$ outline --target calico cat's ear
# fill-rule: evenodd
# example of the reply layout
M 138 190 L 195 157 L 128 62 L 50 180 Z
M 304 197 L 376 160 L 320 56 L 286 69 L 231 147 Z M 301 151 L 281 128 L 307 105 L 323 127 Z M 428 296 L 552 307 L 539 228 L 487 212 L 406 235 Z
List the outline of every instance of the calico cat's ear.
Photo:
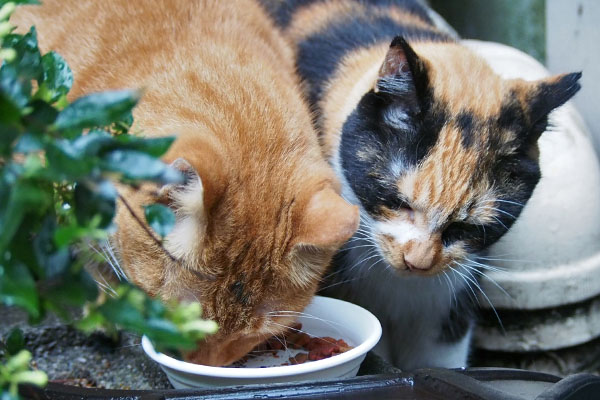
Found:
M 359 219 L 359 212 L 358 207 L 348 203 L 330 187 L 326 187 L 313 195 L 308 202 L 301 215 L 294 241 L 294 244 L 299 245 L 311 246 L 319 248 L 336 249 L 346 242 L 354 233 L 358 227 Z
M 376 89 L 382 92 L 400 96 L 412 95 L 417 102 L 422 106 L 425 101 L 425 97 L 428 91 L 429 81 L 427 69 L 423 60 L 416 54 L 412 48 L 403 37 L 397 36 L 392 42 L 379 71 L 379 76 Z
M 532 126 L 536 124 L 539 120 L 544 120 L 552 110 L 562 105 L 576 94 L 580 90 L 581 86 L 578 81 L 582 77 L 582 72 L 572 73 L 559 75 L 537 82 L 536 88 L 534 89 L 528 102 L 528 115 Z

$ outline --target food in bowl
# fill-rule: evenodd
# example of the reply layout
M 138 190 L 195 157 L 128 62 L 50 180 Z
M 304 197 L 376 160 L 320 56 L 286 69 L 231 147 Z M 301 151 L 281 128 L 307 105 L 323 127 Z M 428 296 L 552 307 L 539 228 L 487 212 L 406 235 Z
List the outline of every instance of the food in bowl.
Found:
M 232 364 L 233 367 L 246 367 L 246 363 L 251 359 L 258 356 L 271 357 L 282 360 L 288 359 L 279 363 L 282 366 L 303 364 L 308 361 L 316 361 L 331 357 L 345 352 L 353 348 L 342 339 L 337 339 L 328 336 L 320 337 L 312 336 L 302 330 L 302 324 L 296 324 L 288 329 L 284 334 L 272 337 L 267 340 L 256 347 L 246 356 Z
M 248 359 L 243 368 L 218 367 L 189 363 L 156 351 L 148 338 L 142 338 L 142 346 L 147 355 L 158 362 L 175 388 L 186 388 L 239 385 L 244 384 L 258 384 L 336 379 L 341 379 L 355 376 L 367 352 L 376 345 L 381 335 L 381 325 L 374 315 L 357 305 L 340 300 L 320 296 L 316 296 L 302 313 L 297 313 L 297 321 L 302 324 L 302 330 L 312 337 L 323 337 L 340 338 L 352 348 L 329 358 L 297 364 L 283 365 L 291 357 L 296 357 L 302 350 L 289 347 L 285 357 L 276 358 L 267 354 L 259 354 Z M 304 357 L 300 355 L 299 362 Z

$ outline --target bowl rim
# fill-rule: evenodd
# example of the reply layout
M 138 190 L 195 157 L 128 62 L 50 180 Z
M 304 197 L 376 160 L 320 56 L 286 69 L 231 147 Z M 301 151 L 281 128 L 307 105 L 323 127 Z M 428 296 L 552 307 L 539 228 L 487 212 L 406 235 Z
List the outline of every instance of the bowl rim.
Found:
M 332 357 L 303 364 L 262 368 L 253 367 L 249 368 L 216 367 L 186 362 L 156 351 L 150 340 L 144 335 L 141 342 L 143 350 L 153 360 L 163 366 L 176 371 L 201 376 L 206 376 L 218 378 L 232 378 L 239 379 L 262 378 L 279 377 L 306 374 L 328 369 L 343 365 L 364 355 L 378 343 L 382 333 L 382 328 L 378 319 L 369 311 L 355 304 L 341 300 L 322 296 L 315 296 L 312 302 L 340 302 L 355 308 L 356 311 L 364 313 L 365 317 L 363 324 L 369 324 L 372 328 L 367 339 L 352 349 Z

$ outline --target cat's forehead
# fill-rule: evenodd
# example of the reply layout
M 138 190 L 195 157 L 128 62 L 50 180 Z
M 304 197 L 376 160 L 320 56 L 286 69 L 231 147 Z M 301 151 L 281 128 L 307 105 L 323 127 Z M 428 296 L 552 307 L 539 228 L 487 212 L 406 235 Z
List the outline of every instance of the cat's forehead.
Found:
M 427 63 L 427 70 L 428 76 L 435 100 L 442 103 L 446 104 L 449 112 L 454 115 L 467 111 L 480 118 L 487 118 L 500 112 L 506 98 L 510 95 L 512 88 L 511 82 L 503 79 L 495 73 L 483 59 L 468 49 L 458 44 L 449 43 L 442 46 L 436 46 L 430 43 L 421 43 L 415 46 L 420 57 Z
M 428 154 L 419 164 L 397 176 L 396 184 L 399 192 L 404 194 L 414 207 L 429 211 L 436 215 L 435 219 L 442 223 L 454 214 L 466 212 L 475 203 L 485 198 L 493 197 L 493 183 L 490 176 L 485 171 L 485 160 L 486 154 L 474 146 L 465 146 L 461 129 L 453 124 L 445 124 L 441 130 L 437 141 Z

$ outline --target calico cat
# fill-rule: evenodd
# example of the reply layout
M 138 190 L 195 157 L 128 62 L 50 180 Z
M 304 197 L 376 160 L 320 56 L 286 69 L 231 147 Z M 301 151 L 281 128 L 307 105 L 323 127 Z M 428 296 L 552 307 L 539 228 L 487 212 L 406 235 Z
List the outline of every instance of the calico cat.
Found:
M 307 95 L 315 111 L 324 153 L 342 181 L 344 197 L 361 208 L 361 227 L 334 259 L 335 269 L 321 289 L 325 293 L 357 303 L 377 314 L 385 330 L 376 351 L 401 369 L 466 366 L 475 310 L 474 301 L 478 277 L 489 267 L 478 261 L 477 254 L 499 239 L 511 227 L 531 195 L 540 177 L 537 141 L 546 128 L 549 112 L 569 100 L 579 89 L 580 73 L 560 75 L 542 81 L 504 80 L 497 76 L 484 61 L 435 27 L 421 3 L 413 0 L 262 0 L 276 21 L 296 46 L 298 71 L 307 84 Z
M 216 320 L 220 331 L 199 344 L 198 349 L 186 356 L 189 361 L 210 365 L 226 365 L 240 358 L 265 338 L 282 331 L 310 301 L 333 254 L 352 235 L 358 225 L 358 209 L 341 199 L 336 176 L 321 156 L 317 138 L 294 71 L 293 54 L 260 6 L 249 0 L 199 0 L 193 1 L 155 0 L 45 0 L 41 6 L 19 8 L 12 21 L 21 27 L 37 26 L 42 50 L 54 50 L 63 55 L 74 71 L 75 83 L 70 96 L 116 88 L 144 88 L 143 98 L 134 111 L 135 124 L 132 129 L 147 135 L 178 135 L 164 159 L 186 174 L 186 184 L 159 187 L 147 183 L 138 190 L 121 189 L 126 204 L 120 203 L 116 219 L 118 230 L 113 240 L 120 263 L 129 279 L 152 295 L 165 299 L 200 300 L 206 317 Z M 176 225 L 165 241 L 166 252 L 155 244 L 134 218 L 127 206 L 143 221 L 142 205 L 158 201 L 173 207 L 177 217 Z

